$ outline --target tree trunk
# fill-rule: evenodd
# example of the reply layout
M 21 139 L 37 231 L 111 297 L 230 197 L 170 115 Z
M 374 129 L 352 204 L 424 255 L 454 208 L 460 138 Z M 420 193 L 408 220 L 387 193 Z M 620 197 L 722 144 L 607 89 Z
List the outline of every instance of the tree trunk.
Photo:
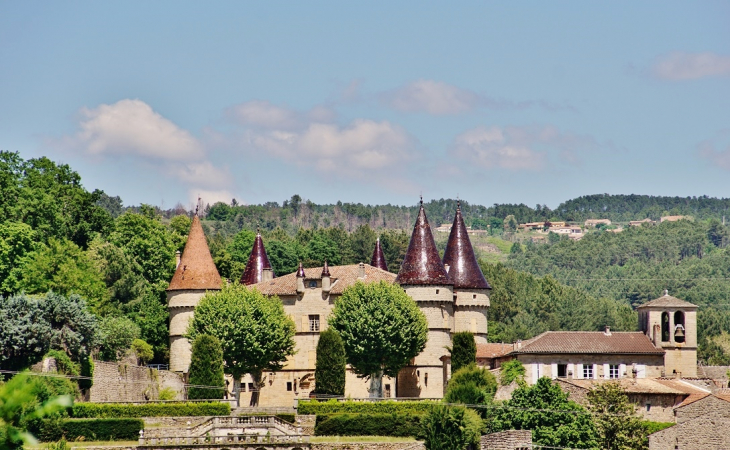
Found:
M 369 398 L 383 398 L 382 382 L 383 374 L 382 370 L 377 373 L 371 375 L 370 379 Z
M 240 404 L 241 380 L 241 375 L 239 374 L 232 374 L 233 381 L 234 397 L 236 401 L 236 406 L 238 407 L 242 406 Z
M 259 371 L 254 373 L 250 373 L 253 379 L 254 389 L 251 396 L 250 405 L 252 407 L 258 406 L 260 395 L 260 390 L 262 386 L 261 379 L 263 374 Z

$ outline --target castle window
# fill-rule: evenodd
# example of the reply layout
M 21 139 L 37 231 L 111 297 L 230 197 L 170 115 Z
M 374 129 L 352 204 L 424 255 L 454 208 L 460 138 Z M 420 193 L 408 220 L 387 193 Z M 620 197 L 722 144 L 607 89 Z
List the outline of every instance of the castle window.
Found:
M 318 315 L 309 315 L 309 331 L 312 332 L 319 332 L 320 330 L 320 316 Z
M 473 294 L 473 299 L 476 299 L 477 297 L 477 295 L 475 294 Z
M 248 383 L 248 390 L 249 392 L 253 392 L 254 390 L 254 383 Z
M 390 398 L 391 396 L 391 386 L 390 384 L 386 384 L 384 387 L 384 397 L 386 398 Z
M 557 377 L 559 378 L 563 378 L 567 377 L 567 364 L 558 364 L 557 367 Z
M 310 280 L 309 283 L 309 287 L 312 288 L 316 288 L 317 286 L 317 281 L 315 280 Z
M 619 378 L 619 365 L 612 364 L 610 365 L 609 366 L 609 378 L 611 379 L 615 379 Z
M 669 313 L 667 312 L 663 312 L 661 318 L 661 338 L 662 342 L 669 342 L 670 338 L 669 333 Z
M 439 294 L 439 289 L 436 289 L 436 294 Z
M 650 412 L 651 408 L 651 404 L 650 403 L 646 403 L 646 411 L 649 412 Z
M 287 391 L 292 391 L 293 389 L 293 387 L 292 382 L 287 382 Z
M 584 364 L 583 367 L 583 378 L 586 379 L 592 379 L 594 378 L 593 365 L 591 364 Z

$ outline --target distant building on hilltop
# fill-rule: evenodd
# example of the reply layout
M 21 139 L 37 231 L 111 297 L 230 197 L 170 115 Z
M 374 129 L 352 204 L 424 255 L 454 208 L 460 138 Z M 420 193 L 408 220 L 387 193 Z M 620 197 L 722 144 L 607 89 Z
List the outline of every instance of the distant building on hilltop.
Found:
M 600 224 L 609 225 L 611 225 L 611 220 L 607 219 L 589 219 L 585 221 L 584 226 L 587 227 L 595 227 Z

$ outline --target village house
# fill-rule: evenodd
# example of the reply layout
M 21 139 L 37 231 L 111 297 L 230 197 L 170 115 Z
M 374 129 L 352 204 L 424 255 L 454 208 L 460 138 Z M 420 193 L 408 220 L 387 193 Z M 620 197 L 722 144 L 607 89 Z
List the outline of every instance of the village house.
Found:
M 660 223 L 662 223 L 666 221 L 669 222 L 674 222 L 682 220 L 690 220 L 693 218 L 690 216 L 675 215 L 671 216 L 665 216 L 660 218 Z
M 647 224 L 655 224 L 656 222 L 648 218 L 646 218 L 646 219 L 634 221 L 630 221 L 629 224 L 629 226 L 641 226 L 646 223 Z
M 612 224 L 610 223 L 612 223 L 610 219 L 589 219 L 585 221 L 584 226 L 587 227 L 595 227 L 600 224 L 606 225 L 607 226 Z
M 649 435 L 649 450 L 722 450 L 730 448 L 730 394 L 699 394 L 691 395 L 681 404 L 674 409 L 677 424 L 673 426 Z

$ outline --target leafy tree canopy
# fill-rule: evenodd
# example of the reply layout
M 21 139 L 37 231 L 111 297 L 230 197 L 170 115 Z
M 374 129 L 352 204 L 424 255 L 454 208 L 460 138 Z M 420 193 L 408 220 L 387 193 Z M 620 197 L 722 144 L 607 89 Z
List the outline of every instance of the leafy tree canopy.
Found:
M 324 395 L 344 396 L 345 390 L 346 362 L 346 356 L 343 342 L 337 331 L 332 328 L 330 328 L 320 333 L 316 352 L 315 389 L 317 394 Z
M 193 342 L 192 346 L 191 361 L 189 372 L 189 384 L 194 386 L 188 389 L 188 399 L 221 399 L 224 395 L 225 380 L 224 379 L 224 366 L 223 353 L 220 342 L 216 337 L 204 334 L 200 334 Z M 220 389 L 214 389 L 210 387 L 220 387 Z
M 457 332 L 452 337 L 452 346 L 450 350 L 451 356 L 451 368 L 452 372 L 455 372 L 462 368 L 476 363 L 476 345 L 474 335 L 469 332 Z
M 615 450 L 630 450 L 648 447 L 648 440 L 647 431 L 643 422 L 636 412 L 636 406 L 630 402 L 627 395 L 618 383 L 604 383 L 598 385 L 588 392 L 589 410 L 593 415 L 593 419 L 598 433 L 598 440 L 600 449 Z

